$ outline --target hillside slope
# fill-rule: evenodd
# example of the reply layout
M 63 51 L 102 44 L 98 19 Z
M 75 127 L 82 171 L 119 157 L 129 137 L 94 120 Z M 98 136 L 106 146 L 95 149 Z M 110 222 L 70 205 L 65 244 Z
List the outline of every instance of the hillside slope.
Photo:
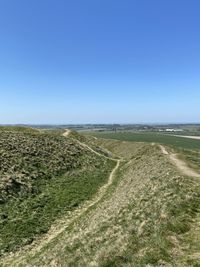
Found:
M 17 250 L 27 244 L 31 243 L 38 237 L 48 231 L 55 220 L 72 211 L 85 201 L 92 197 L 97 191 L 108 179 L 109 175 L 116 163 L 109 159 L 98 156 L 79 144 L 75 139 L 67 138 L 53 134 L 42 134 L 35 130 L 25 130 L 8 128 L 0 129 L 0 238 L 0 256 L 6 252 Z
M 180 267 L 199 266 L 200 262 L 198 251 L 198 238 L 194 239 L 199 219 L 200 198 L 199 179 L 183 175 L 167 156 L 163 154 L 159 146 L 150 144 L 124 142 L 108 140 L 97 140 L 97 143 L 112 151 L 112 153 L 121 158 L 119 168 L 115 170 L 110 184 L 105 188 L 103 195 L 98 193 L 87 203 L 70 214 L 65 216 L 62 221 L 57 221 L 55 227 L 49 230 L 48 236 L 54 233 L 53 238 L 39 241 L 18 253 L 4 256 L 1 262 L 3 266 L 100 266 L 131 266 L 136 267 L 165 266 L 169 267 L 176 266 Z

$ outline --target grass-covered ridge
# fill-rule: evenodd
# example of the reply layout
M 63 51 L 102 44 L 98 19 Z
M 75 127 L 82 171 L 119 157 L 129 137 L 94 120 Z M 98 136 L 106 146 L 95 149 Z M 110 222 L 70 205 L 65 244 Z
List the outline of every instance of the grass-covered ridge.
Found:
M 196 219 L 198 221 L 200 205 L 200 196 L 199 181 L 181 174 L 161 151 L 159 146 L 150 144 L 127 142 L 122 142 L 115 140 L 101 140 L 96 141 L 117 156 L 123 159 L 112 183 L 103 198 L 79 217 L 74 220 L 70 227 L 65 229 L 50 242 L 44 244 L 41 251 L 35 247 L 30 251 L 25 251 L 6 262 L 5 266 L 62 266 L 82 266 L 111 267 L 121 266 L 146 267 L 158 267 L 162 266 L 173 267 L 187 267 L 199 266 L 200 260 L 197 256 L 199 245 L 194 243 L 191 237 L 197 234 Z
M 26 129 L 15 130 L 8 128 L 0 130 L 0 235 L 1 239 L 0 244 L 0 254 L 18 249 L 22 246 L 31 242 L 38 236 L 48 231 L 53 221 L 68 211 L 74 209 L 84 201 L 94 195 L 99 187 L 107 181 L 110 172 L 115 164 L 111 160 L 100 157 L 83 147 L 74 139 L 52 134 L 42 134 L 37 131 Z
M 79 157 L 75 156 L 76 161 L 80 158 L 81 162 L 77 167 L 68 170 L 61 175 L 51 177 L 41 188 L 42 192 L 34 196 L 22 195 L 23 199 L 15 194 L 8 200 L 8 212 L 13 207 L 9 221 L 1 233 L 5 242 L 1 244 L 5 247 L 7 242 L 9 246 L 6 250 L 12 250 L 16 248 L 16 242 L 21 245 L 30 242 L 36 237 L 47 231 L 48 227 L 54 222 L 48 233 L 16 253 L 12 254 L 5 253 L 0 260 L 0 266 L 36 266 L 40 267 L 57 266 L 63 267 L 67 266 L 124 267 L 165 267 L 196 267 L 200 265 L 199 243 L 200 199 L 200 183 L 199 179 L 184 173 L 181 165 L 175 165 L 170 156 L 170 153 L 181 153 L 183 161 L 188 162 L 182 148 L 163 146 L 169 153 L 165 155 L 160 146 L 154 143 L 130 142 L 106 139 L 99 139 L 82 137 L 71 131 L 71 136 L 62 137 L 57 135 L 38 135 L 42 138 L 46 137 L 63 142 L 70 142 L 74 146 L 79 148 Z M 113 162 L 95 150 L 101 145 L 100 151 L 109 151 L 113 158 L 119 158 Z M 194 150 L 194 154 L 186 154 L 195 160 L 199 150 Z M 198 165 L 190 160 L 192 170 L 194 164 L 196 172 L 199 172 Z M 15 239 L 7 240 L 11 237 L 10 233 L 15 233 Z M 103 184 L 105 185 L 97 192 L 97 188 Z M 107 184 L 104 177 L 109 177 Z M 83 201 L 92 196 L 89 201 Z

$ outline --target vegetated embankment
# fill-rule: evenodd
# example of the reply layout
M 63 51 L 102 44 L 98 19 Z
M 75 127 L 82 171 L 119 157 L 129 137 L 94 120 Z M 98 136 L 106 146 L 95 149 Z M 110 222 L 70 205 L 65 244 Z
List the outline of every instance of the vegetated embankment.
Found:
M 62 217 L 67 213 L 69 214 L 96 193 L 100 187 L 106 183 L 110 174 L 116 163 L 108 158 L 98 156 L 79 144 L 75 139 L 62 137 L 58 135 L 42 134 L 35 130 L 21 130 L 10 128 L 3 129 L 0 132 L 0 235 L 1 239 L 0 244 L 0 255 L 19 250 L 24 246 L 31 243 L 42 235 L 47 233 L 54 221 Z
M 108 140 L 96 140 L 107 149 L 111 149 L 112 153 L 124 159 L 120 164 L 115 167 L 110 175 L 109 186 L 105 186 L 102 194 L 100 190 L 91 202 L 86 203 L 79 211 L 78 216 L 71 214 L 73 219 L 67 227 L 66 223 L 67 215 L 63 222 L 64 226 L 61 232 L 48 242 L 42 244 L 38 249 L 37 244 L 28 250 L 3 258 L 2 263 L 6 266 L 102 266 L 132 266 L 136 267 L 153 266 L 176 266 L 181 267 L 198 266 L 200 258 L 196 252 L 198 247 L 190 237 L 194 235 L 194 230 L 199 214 L 200 196 L 198 179 L 185 175 L 173 164 L 168 156 L 163 154 L 159 146 L 141 143 L 133 143 Z M 59 220 L 57 226 L 59 230 Z M 188 248 L 192 246 L 192 251 Z

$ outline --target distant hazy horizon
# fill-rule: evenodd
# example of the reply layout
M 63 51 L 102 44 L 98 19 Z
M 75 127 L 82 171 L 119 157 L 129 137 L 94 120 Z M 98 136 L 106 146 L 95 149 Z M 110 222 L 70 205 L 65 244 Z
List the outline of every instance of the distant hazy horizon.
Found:
M 105 123 L 102 122 L 98 123 L 59 123 L 61 124 L 53 123 L 36 123 L 30 124 L 32 123 L 15 123 L 1 124 L 0 122 L 0 126 L 23 126 L 27 127 L 36 126 L 53 126 L 57 127 L 62 126 L 86 126 L 107 125 L 119 125 L 123 126 L 130 125 L 140 125 L 156 126 L 181 125 L 200 125 L 200 122 L 168 122 L 164 123 L 160 122 L 156 123 L 151 122 L 125 123 L 118 122 L 109 123 Z
M 162 1 L 158 0 L 94 1 L 89 0 L 83 1 L 46 0 L 24 1 L 9 0 L 0 2 L 0 124 L 81 124 L 116 123 L 135 124 L 198 123 L 200 119 L 200 37 L 199 33 L 200 23 L 200 2 L 195 0 Z

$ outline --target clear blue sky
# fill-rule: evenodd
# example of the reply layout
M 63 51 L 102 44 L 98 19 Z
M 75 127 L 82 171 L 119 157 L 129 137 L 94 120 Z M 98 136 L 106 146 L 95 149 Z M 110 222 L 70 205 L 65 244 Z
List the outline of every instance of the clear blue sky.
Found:
M 200 122 L 200 0 L 70 0 L 0 0 L 0 123 L 105 123 L 170 122 Z

